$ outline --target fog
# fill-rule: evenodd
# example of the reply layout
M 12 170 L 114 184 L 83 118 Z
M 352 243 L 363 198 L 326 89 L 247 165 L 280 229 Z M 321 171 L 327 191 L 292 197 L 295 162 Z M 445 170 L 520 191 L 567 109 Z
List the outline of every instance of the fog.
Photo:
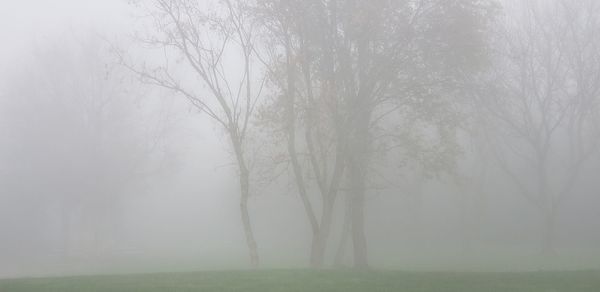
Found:
M 0 2 L 0 278 L 38 276 L 217 270 L 300 268 L 366 268 L 417 271 L 520 271 L 600 269 L 600 3 L 593 0 L 508 1 L 478 0 L 328 1 L 262 0 L 159 0 L 137 1 L 28 0 Z

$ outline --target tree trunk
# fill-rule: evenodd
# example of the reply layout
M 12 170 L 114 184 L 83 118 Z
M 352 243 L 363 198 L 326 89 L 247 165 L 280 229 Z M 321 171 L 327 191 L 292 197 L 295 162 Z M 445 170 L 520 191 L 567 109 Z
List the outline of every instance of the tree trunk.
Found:
M 248 200 L 249 196 L 247 184 L 245 187 L 242 185 L 243 190 L 242 191 L 240 207 L 241 214 L 247 246 L 249 251 L 250 259 L 250 263 L 252 267 L 258 267 L 259 263 L 259 256 L 258 251 L 257 244 L 255 240 L 252 228 L 249 214 L 248 209 Z
M 333 204 L 332 200 L 326 200 L 324 203 L 321 219 L 321 222 L 319 226 L 318 231 L 313 233 L 313 236 L 311 248 L 311 254 L 310 263 L 311 267 L 316 268 L 320 268 L 323 266 L 325 253 L 330 232 L 331 223 L 333 214 Z
M 70 214 L 71 210 L 69 210 L 67 203 L 63 202 L 61 209 L 61 218 L 62 248 L 62 255 L 64 259 L 68 259 L 70 256 L 71 245 L 70 247 L 71 239 L 71 218 Z
M 310 257 L 310 264 L 311 268 L 319 268 L 323 267 L 325 246 L 326 246 L 325 239 L 320 232 L 315 232 L 312 239 Z
M 554 211 L 550 210 L 545 212 L 544 216 L 543 227 L 541 252 L 543 256 L 552 256 L 556 254 L 554 242 L 555 238 L 555 228 L 556 216 Z
M 351 209 L 350 211 L 351 206 L 350 201 L 346 198 L 346 204 L 343 222 L 342 231 L 339 244 L 336 253 L 334 261 L 334 265 L 337 267 L 342 267 L 343 265 L 346 247 L 351 230 L 351 225 L 350 221 Z
M 286 36 L 285 41 L 285 47 L 287 59 L 286 64 L 287 83 L 285 104 L 287 145 L 287 151 L 290 158 L 294 176 L 299 195 L 312 231 L 312 240 L 309 263 L 312 268 L 317 268 L 322 266 L 323 251 L 325 247 L 324 239 L 318 221 L 307 193 L 306 186 L 301 167 L 298 157 L 296 147 L 296 119 L 295 102 L 296 86 L 295 88 L 296 76 L 293 62 L 292 51 L 290 41 Z
M 366 147 L 367 141 L 363 139 L 355 137 L 349 157 L 348 169 L 349 189 L 348 195 L 351 203 L 350 216 L 354 257 L 354 268 L 363 269 L 368 267 L 367 246 L 364 219 L 365 221 L 364 211 L 366 187 L 366 170 L 367 166 Z M 356 136 L 363 137 L 361 134 Z
M 543 217 L 542 217 L 541 252 L 543 256 L 550 256 L 555 253 L 554 249 L 555 209 L 555 203 L 548 186 L 547 169 L 546 170 L 547 162 L 547 152 L 542 149 L 537 149 L 538 157 L 538 166 L 537 170 L 538 174 L 538 197 L 540 198 L 541 202 L 539 206 Z
M 349 138 L 347 161 L 349 188 L 348 194 L 351 204 L 351 226 L 354 257 L 354 267 L 358 269 L 368 269 L 367 242 L 365 232 L 365 217 L 364 212 L 365 206 L 366 184 L 371 151 L 371 138 L 370 133 L 371 119 L 374 103 L 373 96 L 376 84 L 369 75 L 369 67 L 372 57 L 368 38 L 360 38 L 356 41 L 357 59 L 357 67 L 352 75 L 357 74 L 358 82 L 350 86 L 349 91 L 353 93 L 349 98 L 350 119 L 349 124 L 350 133 Z M 347 69 L 352 72 L 352 68 Z
M 365 232 L 364 202 L 365 196 L 364 181 L 364 177 L 355 175 L 350 175 L 356 179 L 356 182 L 352 183 L 353 187 L 350 191 L 352 206 L 351 211 L 352 239 L 354 254 L 354 267 L 360 269 L 368 268 L 367 244 Z M 354 172 L 351 166 L 350 173 Z
M 240 210 L 246 242 L 249 252 L 251 266 L 255 268 L 259 266 L 259 256 L 257 244 L 254 235 L 248 209 L 248 202 L 250 194 L 249 173 L 243 153 L 241 142 L 235 132 L 230 133 L 236 156 L 236 159 L 238 163 L 241 196 L 240 201 Z
M 354 254 L 354 267 L 358 269 L 363 269 L 368 268 L 367 243 L 365 232 L 365 218 L 364 214 L 366 190 L 367 170 L 369 163 L 370 138 L 369 131 L 371 110 L 369 108 L 367 97 L 358 94 L 354 103 L 354 114 L 355 112 L 353 134 L 349 146 L 349 154 L 347 158 L 348 176 L 349 181 L 348 184 L 350 188 L 348 193 L 351 204 L 351 213 L 352 239 Z
M 472 254 L 473 248 L 473 225 L 476 218 L 473 218 L 470 204 L 471 204 L 470 200 L 472 199 L 470 191 L 468 187 L 463 187 L 459 189 L 458 200 L 459 217 L 460 243 L 460 251 L 462 254 L 464 256 Z

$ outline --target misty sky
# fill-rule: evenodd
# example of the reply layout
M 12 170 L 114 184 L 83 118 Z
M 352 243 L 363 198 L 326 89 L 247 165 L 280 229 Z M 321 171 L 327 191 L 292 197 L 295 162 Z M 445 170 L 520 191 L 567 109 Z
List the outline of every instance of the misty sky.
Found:
M 3 64 L 16 58 L 22 58 L 23 50 L 27 51 L 32 44 L 42 42 L 57 36 L 66 34 L 70 30 L 76 31 L 81 30 L 94 30 L 108 32 L 123 32 L 127 30 L 126 22 L 128 13 L 126 1 L 116 0 L 97 1 L 91 0 L 27 0 L 19 1 L 1 0 L 0 5 L 0 35 L 3 39 L 0 57 Z
M 0 193 L 0 202 L 9 202 L 0 208 L 0 229 L 7 229 L 7 246 L 0 245 L 0 276 L 62 274 L 77 271 L 106 271 L 119 266 L 123 271 L 243 268 L 248 266 L 244 236 L 239 218 L 239 183 L 230 142 L 223 128 L 176 93 L 140 82 L 143 78 L 135 78 L 123 73 L 133 93 L 116 112 L 129 110 L 142 117 L 128 125 L 143 137 L 152 136 L 152 123 L 165 118 L 164 151 L 148 159 L 152 164 L 161 154 L 167 158 L 168 170 L 122 191 L 123 195 L 115 200 L 115 209 L 102 215 L 115 227 L 106 238 L 109 255 L 86 254 L 85 243 L 75 259 L 65 259 L 60 256 L 61 235 L 68 228 L 60 227 L 59 202 L 47 198 L 29 201 L 14 194 Z M 498 270 L 535 269 L 546 259 L 538 255 L 540 216 L 523 198 L 491 154 L 485 152 L 482 157 L 466 145 L 463 151 L 457 151 L 458 167 L 466 173 L 462 186 L 447 175 L 423 175 L 419 166 L 396 163 L 396 156 L 375 157 L 381 165 L 373 187 L 368 189 L 365 221 L 372 266 L 410 269 L 446 269 L 454 266 L 466 269 Z M 167 54 L 145 51 L 131 41 L 138 12 L 124 0 L 0 0 L 0 90 L 17 88 L 15 92 L 42 84 L 55 75 L 66 74 L 67 84 L 87 68 L 85 61 L 69 54 L 70 41 L 65 41 L 63 53 L 60 41 L 94 35 L 123 46 L 123 50 L 135 63 L 145 56 L 150 64 L 163 62 Z M 250 211 L 259 248 L 266 267 L 304 267 L 312 233 L 301 204 L 292 173 L 288 170 L 269 182 L 256 185 L 250 197 Z M 582 171 L 573 192 L 575 196 L 561 207 L 556 234 L 556 245 L 564 251 L 552 265 L 570 269 L 598 267 L 600 255 L 598 176 L 600 162 L 596 154 Z M 286 149 L 277 135 L 263 134 L 286 128 L 280 124 L 265 129 L 250 122 L 258 138 L 249 142 L 259 157 Z M 333 212 L 332 234 L 325 258 L 332 262 L 338 244 L 341 240 L 345 198 L 341 196 Z M 526 161 L 509 151 L 507 161 L 528 184 L 535 185 L 535 173 L 522 166 Z M 82 203 L 57 191 L 57 196 L 66 196 L 65 205 L 72 204 L 74 217 L 95 211 L 95 203 Z M 76 228 L 73 242 L 87 242 L 90 228 L 96 223 L 93 218 Z M 236 81 L 243 75 L 239 56 L 223 62 Z M 58 140 L 62 129 L 40 121 L 35 130 Z M 199 85 L 188 66 L 177 72 L 184 84 Z M 42 77 L 30 83 L 15 74 L 26 67 Z M 36 60 L 36 53 L 47 51 L 59 61 L 44 68 L 45 60 Z M 89 65 L 107 68 L 116 64 L 114 55 L 107 54 L 98 64 Z M 568 144 L 567 136 L 558 136 L 557 153 Z M 268 101 L 278 96 L 272 87 L 262 93 Z M 307 188 L 312 199 L 318 202 L 317 187 L 313 185 Z M 512 143 L 513 136 L 498 136 L 493 139 Z M 44 250 L 29 258 L 20 256 L 35 249 Z M 475 252 L 469 254 L 470 237 L 474 238 Z M 21 238 L 39 243 L 19 246 Z M 60 120 L 48 109 L 48 121 Z M 16 217 L 24 226 L 23 233 L 19 225 L 9 221 Z M 61 63 L 73 57 L 73 68 Z M 505 149 L 518 148 L 523 146 L 516 142 Z M 197 91 L 209 97 L 205 86 Z M 457 144 L 468 144 L 464 138 L 457 138 Z M 422 137 L 434 133 L 423 130 Z M 9 260 L 3 264 L 3 251 Z M 525 264 L 520 258 L 533 259 Z M 402 116 L 390 122 L 404 121 Z M 81 143 L 75 135 L 73 144 Z M 122 140 L 108 140 L 114 145 Z M 122 152 L 129 154 L 127 144 Z M 48 138 L 48 146 L 56 142 Z M 315 204 L 318 213 L 322 206 Z M 313 183 L 311 174 L 305 175 Z

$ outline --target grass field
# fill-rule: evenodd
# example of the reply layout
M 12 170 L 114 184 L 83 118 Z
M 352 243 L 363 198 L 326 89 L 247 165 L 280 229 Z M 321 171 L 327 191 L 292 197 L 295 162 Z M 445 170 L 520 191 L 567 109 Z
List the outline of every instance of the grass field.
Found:
M 86 276 L 55 278 L 16 279 L 0 280 L 0 291 L 5 292 L 51 291 L 62 292 L 76 291 L 80 292 L 91 291 L 259 291 L 263 292 L 274 291 L 417 291 L 422 292 L 431 291 L 458 292 L 481 291 L 566 292 L 585 291 L 596 292 L 600 291 L 600 272 L 593 271 L 571 272 L 494 273 L 457 273 L 376 271 L 362 272 L 329 270 L 321 271 L 297 270 L 277 270 L 275 271 L 236 271 L 131 275 L 109 276 Z

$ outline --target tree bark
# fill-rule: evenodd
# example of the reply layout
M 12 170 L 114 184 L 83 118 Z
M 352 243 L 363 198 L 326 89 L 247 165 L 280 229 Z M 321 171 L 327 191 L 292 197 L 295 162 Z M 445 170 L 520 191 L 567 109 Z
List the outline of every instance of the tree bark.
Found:
M 62 235 L 62 254 L 63 258 L 67 259 L 70 257 L 71 245 L 70 247 L 71 237 L 71 220 L 70 211 L 66 202 L 63 201 L 63 205 L 61 207 L 61 225 L 62 231 L 61 229 Z
M 290 157 L 293 172 L 298 192 L 311 228 L 312 234 L 312 241 L 309 262 L 310 266 L 314 268 L 321 267 L 323 262 L 322 258 L 325 246 L 325 240 L 306 190 L 306 186 L 301 167 L 298 157 L 296 147 L 296 121 L 295 99 L 296 89 L 295 85 L 296 81 L 296 76 L 293 61 L 293 54 L 290 41 L 286 36 L 285 41 L 285 47 L 287 59 L 286 62 L 286 70 L 287 82 L 285 106 L 286 118 L 287 150 Z
M 237 136 L 239 136 L 234 132 L 230 133 L 234 148 L 239 169 L 240 193 L 241 191 L 240 204 L 240 212 L 247 246 L 249 253 L 251 266 L 255 268 L 259 266 L 259 256 L 257 244 L 254 236 L 248 208 L 248 202 L 250 194 L 249 170 L 247 169 L 245 158 L 243 154 L 241 142 Z
M 348 160 L 349 197 L 351 204 L 351 212 L 350 217 L 351 221 L 352 239 L 354 254 L 354 267 L 360 269 L 368 268 L 367 243 L 365 232 L 365 218 L 364 213 L 368 159 L 368 121 L 368 114 L 367 117 L 358 117 L 358 126 L 350 146 L 350 150 Z M 358 115 L 365 114 L 360 111 Z M 367 121 L 360 121 L 364 118 Z
M 555 229 L 556 215 L 553 210 L 547 210 L 544 215 L 542 239 L 542 247 L 541 252 L 543 256 L 552 256 L 556 254 L 555 245 Z
M 346 248 L 349 236 L 351 232 L 350 213 L 351 215 L 351 205 L 350 200 L 346 199 L 345 209 L 343 222 L 342 231 L 339 244 L 335 255 L 334 262 L 335 267 L 342 267 L 343 265 Z
M 365 233 L 365 217 L 364 212 L 365 206 L 366 184 L 371 151 L 371 139 L 370 135 L 371 119 L 374 105 L 373 96 L 376 83 L 370 75 L 369 64 L 373 57 L 369 48 L 369 38 L 365 35 L 356 40 L 357 60 L 357 66 L 352 75 L 358 77 L 358 82 L 349 82 L 348 87 L 350 94 L 348 107 L 351 113 L 350 124 L 350 131 L 347 157 L 349 196 L 351 204 L 351 213 L 352 239 L 354 255 L 354 267 L 358 269 L 368 269 L 367 241 Z M 347 68 L 351 73 L 353 68 Z
M 321 220 L 319 227 L 317 232 L 313 234 L 311 249 L 311 254 L 310 263 L 311 267 L 316 268 L 320 268 L 323 266 L 325 253 L 330 232 L 331 222 L 332 221 L 334 202 L 330 199 L 324 202 Z
M 350 197 L 352 202 L 351 213 L 352 239 L 354 255 L 354 267 L 360 269 L 368 268 L 367 244 L 365 232 L 365 226 L 364 222 L 365 218 L 364 213 L 365 187 L 364 176 L 357 170 L 357 166 L 350 165 L 349 169 L 351 181 Z

